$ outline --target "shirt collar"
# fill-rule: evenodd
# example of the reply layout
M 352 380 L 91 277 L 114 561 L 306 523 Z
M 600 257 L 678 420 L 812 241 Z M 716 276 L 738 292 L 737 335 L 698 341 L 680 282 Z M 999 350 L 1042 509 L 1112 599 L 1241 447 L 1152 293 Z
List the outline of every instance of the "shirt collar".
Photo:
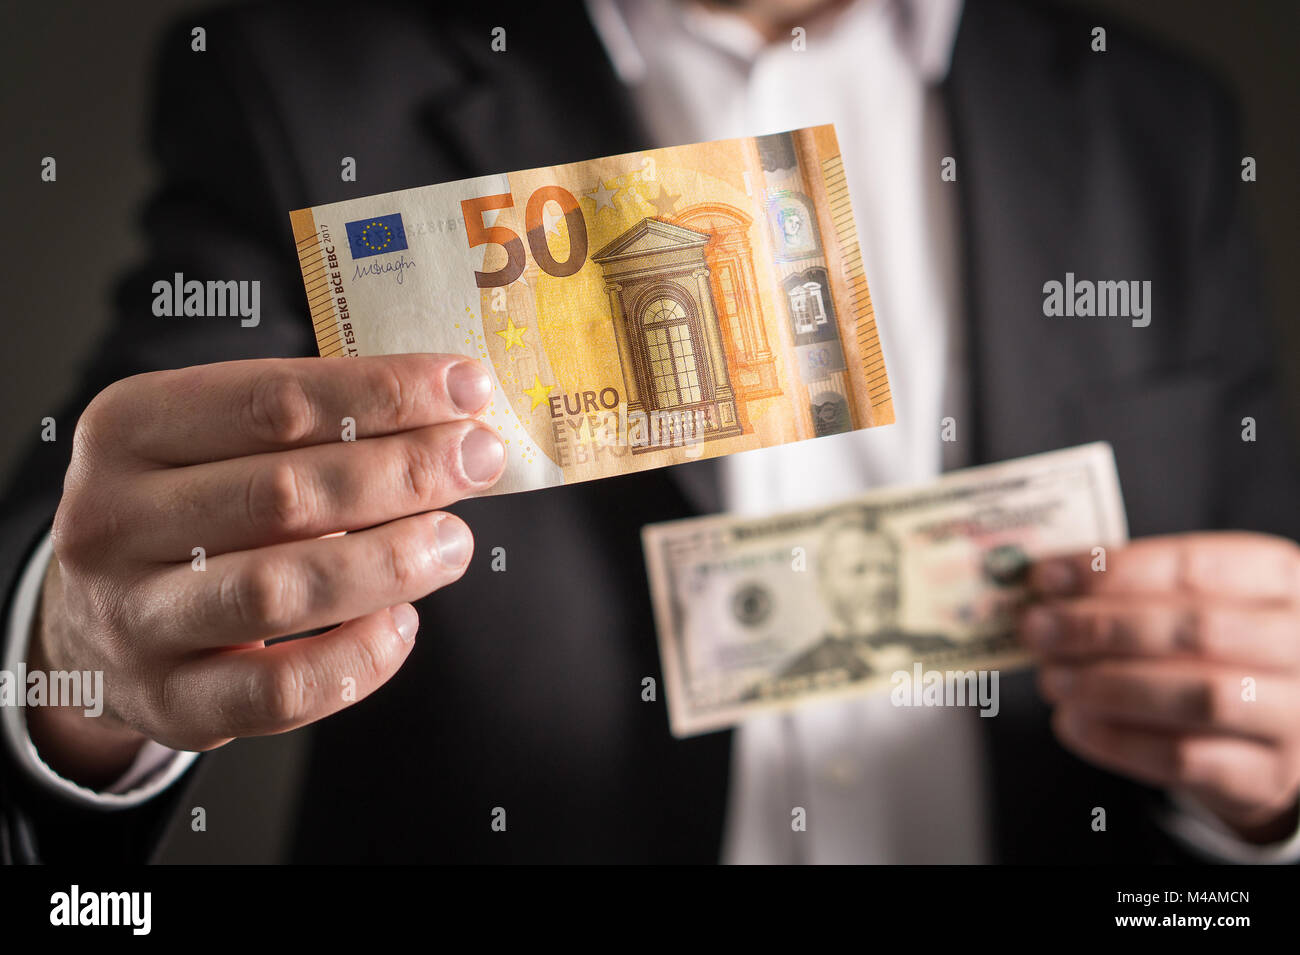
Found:
M 893 25 L 896 41 L 914 66 L 922 80 L 929 84 L 941 83 L 948 73 L 964 0 L 857 0 L 858 4 L 885 3 Z M 626 4 L 631 2 L 669 4 L 676 7 L 680 0 L 585 0 L 589 15 L 616 72 L 625 84 L 634 85 L 644 80 L 648 67 L 640 45 L 628 23 Z M 753 60 L 764 46 L 761 36 L 740 18 L 715 9 L 706 8 L 685 0 L 684 9 L 669 11 L 680 17 L 683 27 L 699 37 L 705 37 L 714 45 L 743 60 Z

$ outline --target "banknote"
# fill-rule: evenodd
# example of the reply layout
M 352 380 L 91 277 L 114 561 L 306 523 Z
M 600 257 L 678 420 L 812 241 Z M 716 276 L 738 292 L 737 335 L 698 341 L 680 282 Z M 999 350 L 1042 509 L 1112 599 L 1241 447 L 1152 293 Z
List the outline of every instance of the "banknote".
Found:
M 1111 446 L 1097 443 L 954 472 L 923 486 L 880 489 L 824 508 L 760 517 L 715 516 L 648 525 L 643 535 L 672 731 L 681 737 L 734 724 L 752 714 L 785 709 L 816 700 L 889 689 L 896 674 L 1008 669 L 1028 663 L 1011 634 L 1012 614 L 1025 597 L 1022 572 L 1034 558 L 1087 551 L 1104 564 L 1105 548 L 1127 540 L 1127 525 Z
M 507 443 L 507 469 L 492 494 L 570 483 L 890 423 L 894 409 L 834 127 L 822 126 L 778 134 L 659 149 L 411 189 L 294 211 L 291 220 L 319 350 L 326 357 L 418 352 L 461 353 L 481 360 L 495 377 L 494 397 L 484 416 Z

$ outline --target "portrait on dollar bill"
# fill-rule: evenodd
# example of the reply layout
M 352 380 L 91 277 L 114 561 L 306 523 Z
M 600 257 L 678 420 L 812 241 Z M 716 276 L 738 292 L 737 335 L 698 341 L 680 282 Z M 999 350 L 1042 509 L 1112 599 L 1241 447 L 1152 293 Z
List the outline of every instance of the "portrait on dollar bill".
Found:
M 828 518 L 817 560 L 816 572 L 825 605 L 830 615 L 830 624 L 818 642 L 802 650 L 777 674 L 780 680 L 823 674 L 841 674 L 846 681 L 858 681 L 883 671 L 896 669 L 900 655 L 911 659 L 957 646 L 951 638 L 938 633 L 913 633 L 899 627 L 901 577 L 899 543 L 881 524 L 879 514 L 870 508 L 851 505 Z

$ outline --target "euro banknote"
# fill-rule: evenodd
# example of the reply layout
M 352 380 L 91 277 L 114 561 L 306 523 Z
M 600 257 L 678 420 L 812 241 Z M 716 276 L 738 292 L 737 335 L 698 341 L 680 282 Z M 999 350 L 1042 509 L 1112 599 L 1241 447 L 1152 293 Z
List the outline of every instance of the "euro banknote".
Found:
M 319 350 L 324 357 L 421 352 L 459 353 L 479 359 L 495 377 L 494 397 L 484 416 L 507 443 L 507 469 L 492 494 L 570 483 L 890 423 L 894 410 L 834 127 L 823 126 L 779 134 L 667 148 L 470 179 L 295 210 L 290 216 Z
M 1127 526 L 1113 454 L 1108 444 L 1097 443 L 954 472 L 923 486 L 880 489 L 824 508 L 760 517 L 715 516 L 648 525 L 643 536 L 672 731 L 680 737 L 732 725 L 755 713 L 778 711 L 821 700 L 918 684 L 932 672 L 962 676 L 976 670 L 1004 670 L 1028 664 L 1012 633 L 1013 612 L 1026 599 L 1023 572 L 1035 558 L 1073 552 L 1090 553 L 1096 569 L 1104 569 L 1105 549 L 1127 540 Z

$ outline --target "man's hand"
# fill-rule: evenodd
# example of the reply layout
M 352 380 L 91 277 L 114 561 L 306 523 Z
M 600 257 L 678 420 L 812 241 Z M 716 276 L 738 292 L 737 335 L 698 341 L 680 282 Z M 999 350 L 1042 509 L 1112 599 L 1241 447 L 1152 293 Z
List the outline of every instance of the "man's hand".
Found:
M 433 511 L 492 484 L 504 469 L 504 446 L 493 430 L 473 418 L 491 399 L 491 380 L 477 363 L 459 356 L 426 354 L 385 357 L 241 361 L 146 374 L 119 381 L 97 396 L 81 418 L 52 536 L 55 558 L 47 575 L 29 665 L 48 669 L 104 671 L 105 715 L 93 720 L 70 708 L 34 708 L 28 713 L 31 736 L 50 766 L 81 783 L 99 785 L 123 771 L 146 737 L 187 751 L 212 749 L 238 737 L 283 732 L 319 719 L 370 693 L 397 672 L 411 648 L 419 620 L 410 602 L 461 577 L 473 551 L 472 536 L 461 519 Z M 266 645 L 271 639 L 339 624 L 320 636 Z M 355 441 L 344 441 L 345 417 L 355 421 Z
M 1300 791 L 1300 547 L 1288 540 L 1252 533 L 1214 533 L 1143 539 L 1105 553 L 1106 569 L 1093 571 L 1091 554 L 1041 561 L 1032 568 L 1029 585 L 1044 598 L 1021 615 L 1021 637 L 1041 657 L 1040 690 L 1056 708 L 1052 724 L 1060 742 L 1084 759 L 1147 784 L 1190 792 L 1246 839 L 1271 842 L 1294 830 L 1297 795 Z

